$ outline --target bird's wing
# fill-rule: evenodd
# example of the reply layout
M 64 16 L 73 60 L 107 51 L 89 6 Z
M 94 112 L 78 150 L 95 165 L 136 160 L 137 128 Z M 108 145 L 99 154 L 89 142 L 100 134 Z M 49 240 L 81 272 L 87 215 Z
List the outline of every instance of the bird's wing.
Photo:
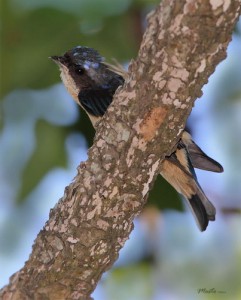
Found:
M 89 113 L 95 116 L 96 117 L 102 117 L 106 111 L 111 102 L 112 102 L 113 96 L 112 92 L 108 89 L 98 88 L 92 89 L 94 88 L 91 89 L 83 90 L 79 93 L 78 98 L 81 106 Z
M 184 143 L 187 148 L 189 153 L 190 159 L 194 168 L 196 168 L 209 171 L 216 172 L 220 173 L 223 172 L 223 167 L 216 161 L 204 153 L 200 147 L 195 144 L 190 135 L 190 134 L 185 131 L 184 130 L 182 137 L 182 142 Z

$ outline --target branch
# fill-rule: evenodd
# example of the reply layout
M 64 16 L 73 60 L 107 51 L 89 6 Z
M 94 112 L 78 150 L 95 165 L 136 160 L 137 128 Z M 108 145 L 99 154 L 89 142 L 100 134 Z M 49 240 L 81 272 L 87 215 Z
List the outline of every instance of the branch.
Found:
M 241 0 L 163 0 L 156 10 L 149 15 L 147 29 L 137 59 L 131 63 L 129 70 L 129 78 L 122 89 L 118 90 L 114 101 L 98 127 L 93 147 L 89 151 L 89 159 L 78 167 L 78 173 L 74 180 L 65 190 L 64 196 L 50 213 L 50 217 L 36 239 L 29 259 L 21 270 L 11 277 L 9 285 L 3 288 L 0 295 L 5 299 L 89 299 L 102 274 L 111 267 L 133 228 L 133 220 L 141 211 L 147 199 L 148 193 L 158 173 L 162 159 L 173 151 L 196 98 L 202 95 L 201 89 L 219 62 L 225 58 L 227 45 L 240 12 Z

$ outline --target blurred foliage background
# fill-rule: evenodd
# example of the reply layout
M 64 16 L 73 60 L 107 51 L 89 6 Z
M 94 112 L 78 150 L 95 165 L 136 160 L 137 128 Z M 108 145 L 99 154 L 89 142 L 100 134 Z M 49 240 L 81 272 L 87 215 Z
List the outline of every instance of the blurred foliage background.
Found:
M 48 57 L 52 55 L 59 55 L 78 44 L 96 48 L 109 62 L 113 57 L 126 66 L 131 58 L 136 56 L 145 26 L 145 16 L 160 1 L 154 0 L 71 0 L 66 1 L 48 0 L 1 0 L 0 95 L 0 277 L 1 286 L 7 283 L 9 276 L 22 267 L 31 251 L 31 246 L 37 234 L 47 220 L 49 211 L 63 194 L 64 188 L 74 178 L 79 162 L 87 159 L 87 149 L 92 143 L 94 132 L 88 119 L 68 95 L 60 81 L 58 69 Z M 225 170 L 224 174 L 210 174 L 206 172 L 198 172 L 198 178 L 203 188 L 217 208 L 217 221 L 209 225 L 205 233 L 199 232 L 189 211 L 187 212 L 179 195 L 162 179 L 158 179 L 151 193 L 148 204 L 143 213 L 135 222 L 135 229 L 132 233 L 113 269 L 105 274 L 93 295 L 96 300 L 113 299 L 219 299 L 224 294 L 230 299 L 241 299 L 240 275 L 241 271 L 241 235 L 240 231 L 241 189 L 240 181 L 241 153 L 240 129 L 241 125 L 241 27 L 239 22 L 228 50 L 228 58 L 220 64 L 203 90 L 204 94 L 201 100 L 197 101 L 188 123 L 188 127 L 199 145 L 211 156 L 221 162 Z

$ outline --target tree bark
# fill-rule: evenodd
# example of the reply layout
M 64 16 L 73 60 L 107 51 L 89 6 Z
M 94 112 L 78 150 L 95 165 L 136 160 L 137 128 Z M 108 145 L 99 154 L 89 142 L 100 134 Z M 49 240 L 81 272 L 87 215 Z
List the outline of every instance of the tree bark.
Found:
M 162 159 L 173 151 L 182 131 L 195 99 L 201 96 L 201 89 L 219 62 L 225 58 L 227 47 L 240 12 L 241 0 L 165 0 L 148 16 L 148 24 L 137 59 L 131 62 L 129 69 L 129 77 L 123 88 L 119 89 L 111 106 L 97 128 L 94 144 L 89 151 L 89 159 L 78 167 L 78 173 L 73 181 L 65 190 L 64 195 L 51 211 L 49 219 L 36 238 L 30 257 L 23 268 L 10 278 L 10 283 L 1 290 L 1 299 L 89 299 L 102 274 L 111 267 L 117 258 L 119 251 L 123 246 L 133 228 L 133 219 L 140 213 L 160 167 Z

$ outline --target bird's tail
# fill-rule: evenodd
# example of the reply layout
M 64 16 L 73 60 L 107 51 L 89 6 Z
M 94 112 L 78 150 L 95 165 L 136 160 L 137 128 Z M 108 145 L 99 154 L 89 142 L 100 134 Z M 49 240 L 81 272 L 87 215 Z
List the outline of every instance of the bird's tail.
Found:
M 205 231 L 208 225 L 209 221 L 214 221 L 215 219 L 216 210 L 212 203 L 208 200 L 205 194 L 204 194 L 202 190 L 201 193 L 198 189 L 196 193 L 191 196 L 187 197 L 185 197 L 190 208 L 192 212 L 200 231 Z
M 194 169 L 190 160 L 189 155 L 187 149 L 183 143 L 179 143 L 177 150 L 170 156 L 166 158 L 163 162 L 160 174 L 181 194 L 184 196 L 195 218 L 197 224 L 200 230 L 203 231 L 207 228 L 209 221 L 214 221 L 216 212 L 215 208 L 211 202 L 208 199 L 198 183 L 196 175 Z

